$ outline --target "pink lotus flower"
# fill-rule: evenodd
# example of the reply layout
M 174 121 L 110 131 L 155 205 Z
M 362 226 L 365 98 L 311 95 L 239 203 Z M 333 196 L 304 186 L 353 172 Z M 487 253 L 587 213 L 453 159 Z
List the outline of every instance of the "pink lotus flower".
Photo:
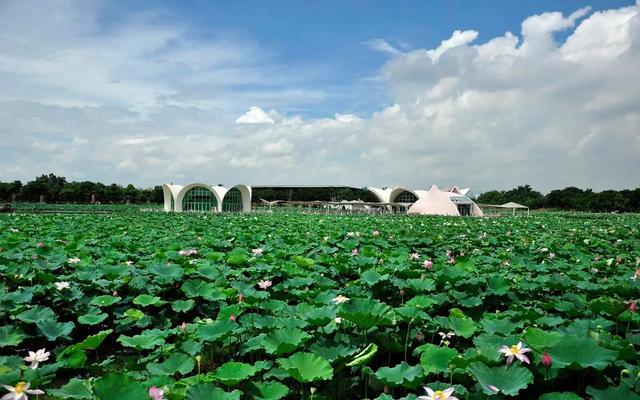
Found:
M 551 254 L 550 252 L 548 257 L 550 260 L 554 260 L 556 258 L 556 254 L 552 252 Z
M 404 296 L 405 293 L 403 289 L 400 289 L 399 294 L 402 296 Z
M 455 264 L 456 262 L 456 260 L 454 256 L 452 256 L 448 259 L 447 263 L 448 261 L 448 264 Z
M 413 260 L 418 260 L 420 257 L 419 253 L 411 253 L 410 255 L 410 259 Z
M 529 364 L 530 362 L 527 356 L 523 354 L 531 351 L 531 349 L 524 347 L 522 342 L 518 342 L 518 344 L 510 347 L 506 346 L 502 346 L 502 348 L 498 351 L 503 354 L 507 357 L 507 364 L 513 363 L 512 362 L 515 356 L 519 361 Z
M 242 303 L 243 302 L 245 297 L 243 296 L 245 295 L 240 294 L 236 297 L 238 297 L 238 303 Z
M 379 236 L 380 234 L 381 233 L 377 230 L 373 230 L 375 231 L 372 231 L 372 235 L 375 236 Z
M 551 366 L 552 362 L 552 360 L 550 356 L 547 352 L 544 352 L 542 357 L 541 362 L 546 368 L 549 368 Z
M 185 334 L 186 334 L 187 325 L 186 322 L 183 321 L 181 325 L 181 329 L 184 335 Z
M 427 387 L 423 387 L 427 394 L 426 396 L 419 396 L 417 400 L 458 400 L 458 398 L 452 395 L 455 390 L 453 387 L 448 388 L 443 391 L 435 391 Z
M 271 287 L 272 285 L 272 281 L 270 280 L 260 280 L 258 283 L 259 288 L 265 290 Z
M 154 400 L 164 400 L 164 392 L 163 390 L 156 387 L 157 386 L 153 386 L 149 388 L 149 396 Z
M 636 311 L 637 306 L 636 301 L 631 301 L 629 304 L 629 310 L 632 314 L 633 313 Z
M 36 245 L 36 247 L 41 248 L 45 246 L 46 245 L 42 242 L 38 242 Z
M 352 256 L 358 256 L 359 254 L 359 250 L 357 249 L 353 249 L 351 253 Z
M 229 318 L 231 321 L 236 321 L 236 316 L 233 314 L 231 314 Z
M 432 269 L 433 267 L 433 262 L 430 260 L 425 260 L 423 263 L 423 267 L 427 269 Z
M 195 249 L 188 249 L 186 250 L 180 250 L 179 253 L 182 256 L 188 256 L 197 255 L 198 253 L 199 252 Z
M 258 248 L 252 249 L 252 252 L 253 256 L 258 257 L 263 255 L 263 249 L 259 247 Z

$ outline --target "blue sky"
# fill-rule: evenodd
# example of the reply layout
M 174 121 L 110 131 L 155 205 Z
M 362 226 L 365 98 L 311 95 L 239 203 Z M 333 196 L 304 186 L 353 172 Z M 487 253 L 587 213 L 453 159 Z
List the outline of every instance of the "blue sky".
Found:
M 258 41 L 278 62 L 299 68 L 316 70 L 315 80 L 305 83 L 306 87 L 332 91 L 332 96 L 309 107 L 291 105 L 291 109 L 282 111 L 317 117 L 343 112 L 366 114 L 392 102 L 382 86 L 370 80 L 387 60 L 387 55 L 375 51 L 363 44 L 375 38 L 381 38 L 404 51 L 422 48 L 435 48 L 456 29 L 479 31 L 477 41 L 481 42 L 503 34 L 508 31 L 519 35 L 521 22 L 528 16 L 549 11 L 559 11 L 567 15 L 583 6 L 591 6 L 594 11 L 630 5 L 630 0 L 600 1 L 593 4 L 580 0 L 551 1 L 547 0 L 516 1 L 512 0 L 486 1 L 361 1 L 210 1 L 204 0 L 170 1 L 117 1 L 108 3 L 103 17 L 106 25 L 119 23 L 129 15 L 149 13 L 157 23 L 173 24 L 177 21 L 189 27 L 191 35 L 198 39 L 233 36 Z M 557 38 L 562 41 L 569 32 L 558 32 Z
M 477 192 L 529 184 L 542 192 L 571 185 L 596 189 L 640 187 L 640 134 L 640 1 L 424 1 L 165 1 L 3 0 L 0 9 L 0 180 L 29 180 L 49 171 L 72 179 L 152 186 L 165 182 L 187 182 L 267 184 L 340 184 L 358 186 L 407 186 L 425 190 L 429 185 L 471 187 Z

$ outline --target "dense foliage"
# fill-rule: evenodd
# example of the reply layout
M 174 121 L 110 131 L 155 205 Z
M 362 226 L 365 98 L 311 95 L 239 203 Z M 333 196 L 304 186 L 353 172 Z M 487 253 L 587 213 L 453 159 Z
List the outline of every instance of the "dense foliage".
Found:
M 634 301 L 640 287 L 640 218 L 636 215 L 606 215 L 596 219 L 578 214 L 536 214 L 530 218 L 468 218 L 281 214 L 195 215 L 146 212 L 129 209 L 109 215 L 0 215 L 0 384 L 46 391 L 40 398 L 69 399 L 131 400 L 155 398 L 178 399 L 297 399 L 414 399 L 425 394 L 423 385 L 433 391 L 453 388 L 458 399 L 508 398 L 531 399 L 638 399 L 640 324 Z M 34 353 L 42 348 L 51 353 L 48 358 Z M 29 367 L 33 359 L 43 359 L 34 370 Z
M 553 190 L 546 195 L 532 189 L 528 184 L 506 191 L 500 191 L 494 190 L 483 193 L 476 198 L 476 202 L 482 204 L 503 204 L 509 202 L 515 202 L 535 209 L 546 208 L 565 210 L 600 212 L 640 212 L 640 187 L 633 190 L 608 190 L 600 192 L 594 192 L 590 189 L 585 190 L 574 187 L 569 187 L 559 190 Z

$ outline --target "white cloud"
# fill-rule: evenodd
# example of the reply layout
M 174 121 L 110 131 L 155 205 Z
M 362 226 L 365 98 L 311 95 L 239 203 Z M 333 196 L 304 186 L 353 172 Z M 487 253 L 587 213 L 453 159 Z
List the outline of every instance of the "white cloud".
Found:
M 362 43 L 365 44 L 364 45 L 374 50 L 393 56 L 404 54 L 404 53 L 396 48 L 386 41 L 380 38 L 376 38 Z
M 265 112 L 260 108 L 253 105 L 246 113 L 236 119 L 236 124 L 273 124 L 274 120 Z
M 443 54 L 447 51 L 456 47 L 464 45 L 474 41 L 478 37 L 478 32 L 473 30 L 462 31 L 456 30 L 449 39 L 442 41 L 438 48 L 432 50 L 428 50 L 427 53 L 431 58 L 435 62 L 437 62 L 442 54 Z

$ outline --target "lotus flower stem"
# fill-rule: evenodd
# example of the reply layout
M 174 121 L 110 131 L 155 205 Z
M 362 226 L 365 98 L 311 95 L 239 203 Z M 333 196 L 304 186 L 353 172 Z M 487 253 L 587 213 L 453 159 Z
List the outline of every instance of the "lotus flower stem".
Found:
M 413 319 L 412 318 L 409 322 L 407 329 L 407 332 L 405 337 L 404 356 L 404 361 L 407 362 L 407 352 L 409 335 L 411 330 L 411 325 L 413 321 Z

